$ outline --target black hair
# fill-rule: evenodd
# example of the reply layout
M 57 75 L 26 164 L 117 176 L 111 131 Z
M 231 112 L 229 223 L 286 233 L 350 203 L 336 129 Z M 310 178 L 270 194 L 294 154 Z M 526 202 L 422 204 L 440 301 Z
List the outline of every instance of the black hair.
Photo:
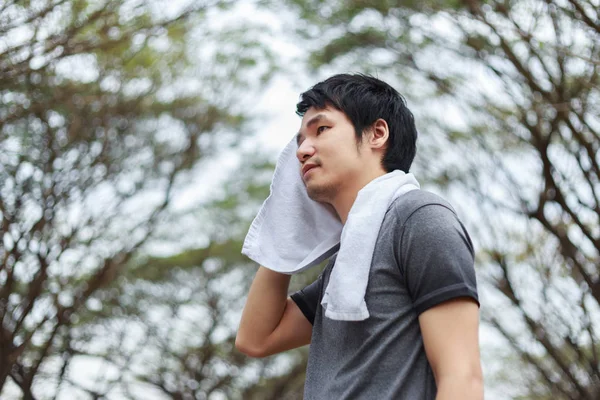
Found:
M 413 115 L 406 105 L 404 97 L 388 84 L 371 76 L 360 74 L 338 74 L 318 83 L 307 91 L 301 94 L 296 113 L 302 117 L 310 107 L 321 109 L 331 106 L 343 112 L 351 121 L 355 130 L 357 143 L 362 142 L 362 136 L 366 129 L 370 128 L 377 119 L 381 118 L 387 122 L 389 129 L 389 136 L 385 153 L 382 159 L 382 166 L 388 172 L 398 169 L 408 173 L 416 153 L 417 132 Z

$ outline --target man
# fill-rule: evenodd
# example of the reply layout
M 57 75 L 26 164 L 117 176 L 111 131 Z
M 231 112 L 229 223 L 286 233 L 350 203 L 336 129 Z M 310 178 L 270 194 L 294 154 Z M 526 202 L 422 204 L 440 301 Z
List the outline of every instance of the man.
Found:
M 289 276 L 260 267 L 251 286 L 236 340 L 236 347 L 249 356 L 263 357 L 308 344 L 310 348 L 304 399 L 462 399 L 483 399 L 483 387 L 479 352 L 478 327 L 479 312 L 472 245 L 469 236 L 450 205 L 439 197 L 421 190 L 413 190 L 393 200 L 387 210 L 379 231 L 371 265 L 365 299 L 369 309 L 369 317 L 362 321 L 339 321 L 325 317 L 321 302 L 335 263 L 335 254 L 317 281 L 288 297 Z M 336 75 L 316 85 L 301 96 L 296 112 L 303 117 L 297 139 L 302 178 L 310 199 L 332 205 L 344 224 L 360 190 L 375 179 L 397 169 L 407 173 L 415 155 L 417 134 L 412 115 L 399 94 L 385 82 L 363 75 Z

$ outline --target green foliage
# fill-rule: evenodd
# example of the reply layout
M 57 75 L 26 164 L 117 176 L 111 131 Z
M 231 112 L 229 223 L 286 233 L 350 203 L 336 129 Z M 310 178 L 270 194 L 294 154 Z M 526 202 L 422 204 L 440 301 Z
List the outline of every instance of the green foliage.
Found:
M 4 236 L 0 249 L 0 317 L 3 333 L 0 337 L 0 394 L 10 396 L 8 382 L 26 398 L 47 398 L 87 394 L 97 398 L 96 389 L 83 387 L 69 366 L 85 356 L 111 360 L 117 368 L 127 368 L 119 354 L 129 354 L 128 333 L 134 330 L 136 311 L 159 312 L 172 286 L 158 287 L 175 275 L 165 272 L 165 265 L 181 264 L 175 281 L 202 264 L 201 254 L 182 255 L 171 260 L 140 256 L 141 251 L 163 221 L 177 216 L 171 208 L 174 192 L 184 187 L 184 180 L 207 154 L 217 154 L 216 149 L 227 149 L 247 120 L 240 92 L 254 89 L 247 73 L 265 82 L 273 69 L 269 52 L 249 29 L 244 37 L 233 27 L 217 29 L 205 24 L 209 12 L 229 7 L 231 2 L 195 2 L 178 13 L 163 13 L 163 3 L 108 0 L 91 2 L 78 0 L 29 2 L 3 2 L 0 7 L 0 226 Z M 210 257 L 233 263 L 239 260 L 239 237 L 212 243 Z M 228 57 L 220 58 L 214 53 L 221 36 L 228 38 Z M 141 330 L 152 331 L 159 329 L 154 321 L 146 320 Z M 99 389 L 108 381 L 99 376 Z M 129 298 L 122 291 L 133 288 Z
M 311 55 L 311 64 L 315 67 L 332 62 L 335 58 L 348 53 L 349 52 L 358 47 L 363 48 L 373 48 L 385 46 L 385 42 L 387 35 L 386 33 L 374 28 L 370 27 L 357 33 L 349 33 L 345 36 L 335 39 L 329 43 L 320 50 Z
M 123 319 L 132 327 L 138 321 L 146 330 L 143 335 L 144 349 L 122 347 L 118 341 L 113 344 L 114 349 L 94 355 L 111 365 L 118 366 L 121 373 L 135 369 L 136 365 L 151 363 L 145 372 L 136 374 L 136 379 L 158 388 L 169 397 L 188 396 L 192 397 L 209 396 L 218 392 L 232 399 L 264 399 L 301 398 L 307 354 L 306 349 L 262 360 L 252 360 L 233 349 L 237 319 L 256 267 L 240 253 L 242 242 L 251 220 L 269 191 L 270 177 L 274 166 L 260 155 L 252 154 L 244 157 L 240 166 L 223 185 L 223 195 L 202 206 L 198 213 L 188 211 L 178 217 L 183 221 L 193 215 L 203 223 L 197 233 L 209 237 L 208 244 L 199 248 L 187 248 L 178 253 L 159 257 L 143 253 L 131 261 L 124 273 L 107 288 L 94 294 L 104 307 L 81 325 L 81 331 L 92 333 L 105 327 L 118 328 Z M 317 270 L 294 278 L 293 290 L 315 280 Z M 177 233 L 165 232 L 162 242 L 177 241 Z M 128 359 L 128 365 L 119 365 L 116 353 Z M 171 220 L 164 228 L 176 226 L 181 222 Z M 155 313 L 161 313 L 160 323 L 152 319 Z M 153 364 L 157 358 L 163 361 L 157 365 Z M 173 326 L 169 329 L 160 329 L 160 326 Z

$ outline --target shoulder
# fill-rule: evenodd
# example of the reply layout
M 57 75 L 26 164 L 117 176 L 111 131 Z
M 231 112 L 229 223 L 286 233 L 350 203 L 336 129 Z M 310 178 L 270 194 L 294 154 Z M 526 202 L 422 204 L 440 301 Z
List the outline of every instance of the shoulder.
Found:
M 434 244 L 438 245 L 459 246 L 463 243 L 467 244 L 467 248 L 472 252 L 472 244 L 469 235 L 454 209 L 448 201 L 433 193 L 422 190 L 414 190 L 399 197 L 392 202 L 387 210 L 385 228 L 389 232 L 393 232 L 394 242 L 403 247 L 419 248 Z
M 397 198 L 390 205 L 387 216 L 389 220 L 387 229 L 393 233 L 398 250 L 407 254 L 411 251 L 418 251 L 424 254 L 428 251 L 435 251 L 443 255 L 442 248 L 459 253 L 461 249 L 466 251 L 465 255 L 474 254 L 473 244 L 465 227 L 460 220 L 454 209 L 448 201 L 433 193 L 422 190 L 414 190 Z
M 402 225 L 416 213 L 420 216 L 425 216 L 430 213 L 439 214 L 441 213 L 456 216 L 456 212 L 449 202 L 440 196 L 424 190 L 418 189 L 409 192 L 393 200 L 387 211 L 387 216 L 394 220 Z

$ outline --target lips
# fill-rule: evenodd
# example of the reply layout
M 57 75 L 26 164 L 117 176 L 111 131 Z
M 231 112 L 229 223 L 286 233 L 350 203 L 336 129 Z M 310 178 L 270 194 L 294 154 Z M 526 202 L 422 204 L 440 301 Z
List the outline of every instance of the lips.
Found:
M 312 164 L 307 164 L 302 167 L 302 176 L 305 176 L 308 171 L 318 166 L 319 165 L 314 164 L 310 163 Z

